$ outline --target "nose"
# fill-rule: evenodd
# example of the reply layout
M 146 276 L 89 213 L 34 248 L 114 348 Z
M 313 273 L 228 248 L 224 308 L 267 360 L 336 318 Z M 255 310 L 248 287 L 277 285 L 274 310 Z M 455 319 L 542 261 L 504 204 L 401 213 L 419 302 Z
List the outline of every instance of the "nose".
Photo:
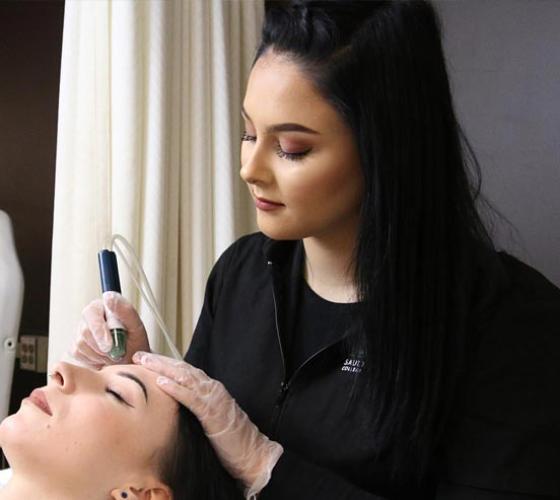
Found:
M 60 362 L 55 364 L 50 374 L 50 383 L 58 387 L 62 392 L 69 393 L 73 392 L 75 390 L 77 381 L 83 373 L 89 370 L 76 365 L 64 362 Z
M 243 145 L 241 151 L 241 164 L 240 175 L 245 183 L 255 185 L 265 185 L 272 182 L 273 175 L 268 163 L 268 161 L 263 150 L 263 145 L 257 145 L 256 143 L 253 145 Z

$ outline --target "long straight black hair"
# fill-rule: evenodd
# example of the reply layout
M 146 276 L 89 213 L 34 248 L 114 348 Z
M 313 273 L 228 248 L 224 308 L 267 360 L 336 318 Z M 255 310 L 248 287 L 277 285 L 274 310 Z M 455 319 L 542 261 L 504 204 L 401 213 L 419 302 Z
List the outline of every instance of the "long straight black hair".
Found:
M 365 366 L 353 398 L 363 404 L 366 394 L 375 413 L 371 423 L 372 437 L 380 454 L 389 457 L 394 477 L 413 466 L 414 476 L 420 482 L 429 468 L 450 407 L 464 351 L 464 335 L 467 329 L 471 274 L 475 255 L 481 249 L 495 251 L 491 237 L 477 210 L 476 203 L 497 213 L 481 195 L 480 166 L 455 116 L 441 40 L 440 20 L 432 4 L 424 0 L 374 1 L 293 1 L 271 0 L 265 1 L 265 19 L 254 63 L 269 49 L 291 58 L 353 131 L 361 162 L 365 186 L 360 225 L 355 250 L 355 280 L 362 309 L 362 326 L 349 340 L 350 348 L 365 355 Z M 469 166 L 474 166 L 476 176 L 474 181 Z
M 174 500 L 244 500 L 242 485 L 225 470 L 197 418 L 184 406 L 178 405 L 177 418 L 175 432 L 170 441 L 163 447 L 162 452 L 158 455 L 161 480 L 172 489 Z

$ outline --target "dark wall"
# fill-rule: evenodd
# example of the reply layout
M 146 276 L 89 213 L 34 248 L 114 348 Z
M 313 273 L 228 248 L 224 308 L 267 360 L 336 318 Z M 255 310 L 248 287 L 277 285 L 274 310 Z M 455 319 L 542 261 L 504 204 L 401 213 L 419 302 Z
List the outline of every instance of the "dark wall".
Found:
M 0 1 L 0 208 L 9 214 L 13 223 L 17 250 L 25 280 L 25 291 L 20 334 L 47 334 L 49 318 L 49 299 L 51 251 L 59 81 L 64 7 L 64 1 Z M 45 384 L 45 375 L 20 370 L 17 361 L 10 410 L 15 411 L 24 397 L 35 387 Z
M 437 0 L 445 32 L 444 46 L 449 63 L 454 97 L 459 118 L 481 164 L 483 180 L 482 191 L 518 230 L 519 235 L 501 221 L 497 221 L 495 236 L 497 246 L 517 256 L 537 269 L 556 285 L 560 287 L 560 262 L 558 255 L 560 240 L 560 3 L 556 0 L 467 0 L 455 1 Z

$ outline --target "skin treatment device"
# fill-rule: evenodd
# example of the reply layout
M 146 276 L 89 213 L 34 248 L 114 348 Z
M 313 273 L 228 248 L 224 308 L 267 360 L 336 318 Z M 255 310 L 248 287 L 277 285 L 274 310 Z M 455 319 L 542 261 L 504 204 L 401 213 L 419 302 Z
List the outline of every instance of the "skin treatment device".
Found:
M 128 276 L 141 294 L 145 304 L 153 314 L 154 318 L 160 329 L 161 334 L 167 345 L 169 354 L 177 360 L 182 360 L 183 356 L 178 350 L 173 341 L 161 313 L 156 299 L 148 279 L 139 259 L 130 243 L 121 234 L 112 234 L 110 250 L 103 249 L 98 254 L 102 291 L 113 291 L 121 293 L 121 287 L 117 262 L 117 254 L 120 261 L 128 271 Z M 127 333 L 125 327 L 106 309 L 105 314 L 113 342 L 113 347 L 109 354 L 110 358 L 119 362 L 126 354 Z M 154 332 L 151 345 L 159 345 L 158 339 Z
M 112 251 L 103 248 L 98 254 L 98 259 L 100 274 L 102 292 L 112 291 L 121 293 L 121 289 L 117 263 L 116 254 Z M 116 317 L 109 311 L 105 311 L 107 321 L 112 338 L 113 344 L 112 348 L 109 352 L 110 358 L 114 361 L 118 361 L 122 359 L 126 352 L 126 330 Z

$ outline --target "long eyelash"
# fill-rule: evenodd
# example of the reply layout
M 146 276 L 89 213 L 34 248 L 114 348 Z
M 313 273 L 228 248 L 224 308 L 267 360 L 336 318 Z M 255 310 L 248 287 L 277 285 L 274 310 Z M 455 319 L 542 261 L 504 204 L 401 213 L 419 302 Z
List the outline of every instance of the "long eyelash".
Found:
M 106 392 L 112 395 L 118 400 L 122 403 L 128 406 L 132 406 L 117 392 L 109 388 L 106 388 Z
M 280 144 L 277 144 L 277 148 L 276 149 L 278 156 L 289 160 L 296 161 L 303 159 L 309 152 L 309 151 L 310 150 L 301 152 L 295 153 L 289 153 L 285 152 L 281 149 Z
M 253 142 L 257 139 L 255 138 L 257 137 L 248 135 L 246 131 L 242 132 L 241 141 L 248 141 Z
M 276 151 L 278 156 L 282 158 L 287 159 L 291 161 L 297 161 L 302 159 L 308 154 L 310 150 L 302 152 L 296 153 L 292 153 L 284 152 L 281 148 L 279 142 L 276 147 Z M 254 142 L 256 141 L 256 136 L 250 136 L 244 131 L 241 137 L 241 141 L 245 141 Z

